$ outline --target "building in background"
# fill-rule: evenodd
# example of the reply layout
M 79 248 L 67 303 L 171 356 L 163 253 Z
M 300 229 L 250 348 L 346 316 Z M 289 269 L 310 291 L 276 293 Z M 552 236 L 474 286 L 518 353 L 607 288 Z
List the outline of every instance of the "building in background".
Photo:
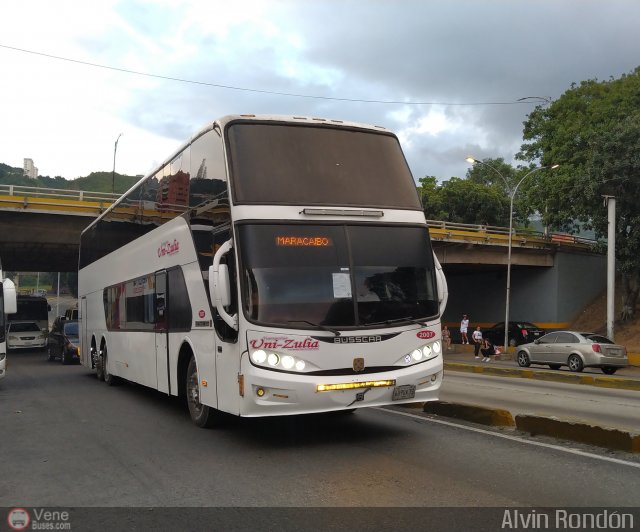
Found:
M 29 158 L 24 158 L 24 175 L 31 178 L 37 178 L 38 174 L 38 169 L 34 164 L 33 160 Z

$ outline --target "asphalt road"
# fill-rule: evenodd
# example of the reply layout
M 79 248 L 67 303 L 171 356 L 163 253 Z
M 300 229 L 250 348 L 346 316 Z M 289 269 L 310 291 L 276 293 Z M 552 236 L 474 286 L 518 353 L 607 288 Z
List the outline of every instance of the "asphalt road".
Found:
M 469 404 L 491 408 L 499 408 L 509 410 L 513 415 L 526 414 L 551 416 L 570 421 L 579 421 L 608 428 L 625 429 L 640 434 L 640 392 L 573 384 L 449 371 L 446 371 L 440 398 L 444 401 Z
M 80 366 L 63 366 L 57 362 L 47 362 L 44 353 L 9 353 L 8 377 L 0 382 L 0 413 L 1 443 L 0 506 L 167 507 L 546 507 L 610 507 L 637 506 L 640 489 L 640 458 L 636 455 L 566 445 L 552 440 L 529 438 L 507 430 L 487 429 L 429 417 L 411 409 L 367 409 L 351 415 L 302 416 L 276 419 L 231 419 L 222 427 L 207 431 L 193 426 L 181 401 L 130 383 L 109 388 Z

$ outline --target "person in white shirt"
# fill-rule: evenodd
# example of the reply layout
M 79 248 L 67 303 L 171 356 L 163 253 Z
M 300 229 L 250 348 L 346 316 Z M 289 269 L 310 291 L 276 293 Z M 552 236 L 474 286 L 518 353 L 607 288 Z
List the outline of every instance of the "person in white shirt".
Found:
M 474 343 L 474 353 L 475 359 L 480 359 L 479 353 L 482 346 L 482 342 L 483 336 L 479 325 L 472 334 L 472 339 Z
M 464 314 L 460 324 L 461 342 L 464 346 L 464 344 L 469 344 L 467 333 L 469 325 L 469 320 L 466 314 Z

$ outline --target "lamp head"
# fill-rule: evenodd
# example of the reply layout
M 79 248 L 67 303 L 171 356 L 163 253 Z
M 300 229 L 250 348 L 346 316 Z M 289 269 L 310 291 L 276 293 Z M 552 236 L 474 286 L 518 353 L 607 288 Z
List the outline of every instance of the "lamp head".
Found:
M 478 160 L 471 156 L 467 156 L 465 160 L 471 164 L 476 164 L 474 163 L 480 162 Z

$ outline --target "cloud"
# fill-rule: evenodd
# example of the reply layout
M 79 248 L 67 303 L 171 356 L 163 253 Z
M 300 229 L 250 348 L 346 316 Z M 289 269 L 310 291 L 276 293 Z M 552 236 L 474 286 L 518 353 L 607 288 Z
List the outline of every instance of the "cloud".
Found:
M 256 90 L 239 90 L 147 77 L 77 64 L 0 48 L 0 61 L 16 83 L 0 87 L 0 117 L 14 135 L 2 148 L 4 162 L 21 167 L 23 157 L 33 157 L 43 174 L 71 177 L 112 167 L 114 138 L 124 132 L 118 148 L 118 167 L 123 173 L 145 173 L 209 120 L 231 113 L 256 113 L 317 116 L 381 125 L 398 132 L 415 178 L 433 174 L 442 179 L 466 174 L 465 156 L 513 158 L 522 141 L 522 124 L 536 102 L 494 106 L 529 96 L 559 97 L 572 83 L 592 78 L 617 77 L 637 67 L 640 48 L 635 21 L 640 19 L 640 4 L 624 0 L 519 0 L 429 0 L 326 0 L 306 3 L 292 0 L 213 2 L 206 0 L 114 0 L 85 3 L 34 1 L 4 5 L 0 25 L 0 43 L 114 67 L 192 81 Z M 368 103 L 360 100 L 397 101 L 403 104 Z M 272 94 L 268 92 L 315 96 L 307 98 Z M 23 22 L 32 24 L 25 35 Z

